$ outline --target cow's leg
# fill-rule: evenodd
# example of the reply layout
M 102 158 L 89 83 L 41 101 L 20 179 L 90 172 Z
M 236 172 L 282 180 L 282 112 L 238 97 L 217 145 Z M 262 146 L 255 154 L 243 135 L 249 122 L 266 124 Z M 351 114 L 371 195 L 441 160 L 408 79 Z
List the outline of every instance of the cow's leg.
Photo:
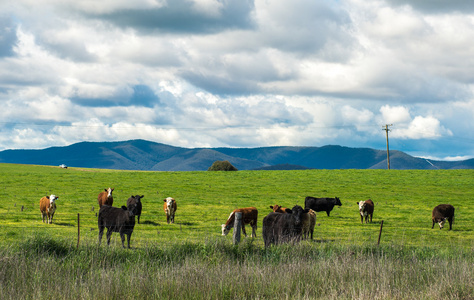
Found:
M 448 219 L 449 225 L 449 230 L 451 230 L 452 229 L 453 217 L 449 217 Z
M 54 215 L 54 211 L 51 215 L 50 224 L 52 224 L 53 217 Z
M 245 237 L 247 237 L 247 236 L 244 223 L 242 220 L 242 231 Z
M 110 243 L 112 231 L 110 228 L 107 228 L 107 234 L 106 232 L 107 240 L 107 245 L 110 245 Z
M 130 241 L 132 233 L 131 231 L 128 235 L 127 233 L 127 240 L 128 248 L 130 249 L 131 248 L 130 245 Z
M 326 210 L 327 213 L 328 218 L 330 215 L 330 211 L 328 210 L 327 212 Z
M 313 240 L 313 234 L 314 230 L 312 229 L 310 229 L 311 240 Z
M 137 216 L 138 224 L 140 224 L 140 215 Z
M 256 237 L 256 231 L 257 225 L 255 224 L 251 226 L 252 228 L 252 233 L 251 237 Z
M 171 223 L 174 223 L 174 215 L 175 214 L 171 215 L 170 220 Z
M 370 223 L 372 223 L 372 218 L 373 214 L 370 214 Z
M 121 241 L 122 243 L 122 247 L 125 248 L 124 244 L 125 240 L 125 234 L 122 232 L 120 232 Z
M 435 220 L 432 220 L 432 229 L 433 229 L 435 224 Z
M 104 226 L 100 226 L 99 224 L 99 245 L 100 247 L 102 236 L 103 236 Z
M 360 214 L 361 218 L 361 224 L 363 224 L 363 216 L 364 215 Z

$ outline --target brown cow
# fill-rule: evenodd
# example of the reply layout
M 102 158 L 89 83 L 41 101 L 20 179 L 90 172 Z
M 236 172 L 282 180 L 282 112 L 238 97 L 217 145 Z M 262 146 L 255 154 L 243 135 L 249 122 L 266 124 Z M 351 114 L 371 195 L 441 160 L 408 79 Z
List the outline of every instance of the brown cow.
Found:
M 370 222 L 372 222 L 372 220 L 374 209 L 374 204 L 372 200 L 370 199 L 369 199 L 365 201 L 356 202 L 359 206 L 359 210 L 361 218 L 361 223 L 363 224 L 364 218 L 365 216 L 365 223 L 368 223 L 368 219 L 370 216 Z
M 168 198 L 164 199 L 164 208 L 163 206 L 166 215 L 167 221 L 168 224 L 173 223 L 174 223 L 175 213 L 177 209 L 177 205 L 175 199 L 171 197 L 166 197 Z
M 102 205 L 107 205 L 112 206 L 113 202 L 113 198 L 112 193 L 114 189 L 109 187 L 108 189 L 103 189 L 105 190 L 98 194 L 98 201 L 99 207 L 102 207 Z
M 251 237 L 256 237 L 257 222 L 258 214 L 258 210 L 254 207 L 249 207 L 245 208 L 236 209 L 232 211 L 227 220 L 226 223 L 221 225 L 222 229 L 222 235 L 227 235 L 230 231 L 230 229 L 234 227 L 235 217 L 235 213 L 239 212 L 242 213 L 242 231 L 246 237 L 247 236 L 245 228 L 245 225 L 248 224 L 252 227 L 252 233 Z
M 275 206 L 270 206 L 270 208 L 274 211 L 272 212 L 286 213 L 286 209 L 288 208 L 284 207 L 283 207 L 277 204 L 273 205 Z
M 49 196 L 45 196 L 40 199 L 40 210 L 42 215 L 42 219 L 44 223 L 46 217 L 46 223 L 51 224 L 52 224 L 52 220 L 56 209 L 56 206 L 55 201 L 59 198 L 53 194 Z
M 310 209 L 307 213 L 303 213 L 302 218 L 302 229 L 303 239 L 307 239 L 309 234 L 310 234 L 311 240 L 313 240 L 313 234 L 316 222 L 316 213 L 314 210 Z
M 441 228 L 442 230 L 447 219 L 449 223 L 449 230 L 453 229 L 452 228 L 452 224 L 454 220 L 454 213 L 455 209 L 452 205 L 448 204 L 442 204 L 435 207 L 432 212 L 432 228 L 433 230 L 435 222 L 439 223 L 440 230 Z

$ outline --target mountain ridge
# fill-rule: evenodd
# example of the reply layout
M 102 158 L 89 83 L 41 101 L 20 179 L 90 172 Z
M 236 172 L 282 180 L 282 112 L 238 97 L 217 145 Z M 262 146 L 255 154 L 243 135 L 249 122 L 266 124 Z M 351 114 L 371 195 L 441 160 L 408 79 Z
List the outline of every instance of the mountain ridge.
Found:
M 249 148 L 189 148 L 179 147 L 138 139 L 134 140 L 109 142 L 79 142 L 68 146 L 56 147 L 34 150 L 21 149 L 0 151 L 0 163 L 10 163 L 48 165 L 58 165 L 63 164 L 73 167 L 131 170 L 166 171 L 200 171 L 207 170 L 215 160 L 229 160 L 238 170 L 275 169 L 387 169 L 386 151 L 367 148 L 353 148 L 336 145 L 328 145 L 319 147 L 301 146 L 280 146 Z M 411 156 L 401 151 L 393 150 L 390 154 L 391 169 L 474 169 L 474 159 L 459 161 L 444 161 L 430 160 Z

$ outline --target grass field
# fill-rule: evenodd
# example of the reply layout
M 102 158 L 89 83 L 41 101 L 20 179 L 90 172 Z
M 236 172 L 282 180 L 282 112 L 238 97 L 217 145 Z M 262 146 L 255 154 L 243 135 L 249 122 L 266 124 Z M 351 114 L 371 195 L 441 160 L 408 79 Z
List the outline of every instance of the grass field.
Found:
M 0 164 L 0 194 L 3 200 L 0 205 L 0 256 L 5 267 L 0 273 L 1 298 L 54 298 L 38 290 L 47 289 L 48 273 L 63 279 L 56 282 L 62 290 L 51 291 L 58 298 L 108 299 L 123 298 L 212 299 L 248 299 L 261 298 L 282 299 L 360 299 L 368 297 L 376 299 L 471 299 L 474 294 L 474 237 L 472 220 L 474 216 L 474 170 L 321 170 L 210 172 L 140 172 Z M 282 246 L 264 250 L 261 235 L 262 218 L 270 212 L 269 206 L 275 204 L 291 207 L 296 204 L 303 206 L 307 195 L 322 197 L 340 197 L 343 206 L 334 208 L 330 217 L 318 212 L 314 241 L 304 241 L 295 246 Z M 97 248 L 97 194 L 109 186 L 114 188 L 114 206 L 123 206 L 130 195 L 144 195 L 141 224 L 135 226 L 131 242 L 132 250 L 122 250 L 119 234 L 113 233 L 111 247 Z M 233 246 L 231 234 L 225 237 L 220 236 L 220 226 L 234 208 L 254 206 L 259 210 L 258 239 L 245 238 L 239 246 Z M 451 203 L 456 209 L 453 230 L 431 228 L 431 209 L 440 203 Z M 58 195 L 57 210 L 52 225 L 42 223 L 39 207 L 39 198 L 51 194 Z M 356 202 L 369 198 L 375 202 L 374 223 L 361 225 Z M 175 224 L 168 225 L 163 211 L 163 198 L 173 196 L 178 204 Z M 35 283 L 32 288 L 20 289 L 15 286 L 26 279 Z M 382 219 L 384 221 L 380 247 L 376 246 Z M 80 246 L 76 249 L 78 234 L 78 213 L 80 217 Z M 139 283 L 138 287 L 133 284 L 132 277 Z M 159 287 L 164 280 L 168 287 Z

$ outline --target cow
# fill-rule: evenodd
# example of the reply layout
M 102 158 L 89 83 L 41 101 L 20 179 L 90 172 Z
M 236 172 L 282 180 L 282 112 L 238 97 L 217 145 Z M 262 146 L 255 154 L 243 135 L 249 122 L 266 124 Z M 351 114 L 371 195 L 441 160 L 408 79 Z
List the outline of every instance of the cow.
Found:
M 105 205 L 112 206 L 113 204 L 113 198 L 112 193 L 114 189 L 109 187 L 108 189 L 103 189 L 105 190 L 98 194 L 98 200 L 99 208 L 103 206 L 101 205 Z
M 127 240 L 128 248 L 130 248 L 130 241 L 133 231 L 135 224 L 135 216 L 137 212 L 137 204 L 140 199 L 132 198 L 132 200 L 127 201 L 127 207 L 123 206 L 120 208 L 107 205 L 102 205 L 99 211 L 98 221 L 99 235 L 99 245 L 100 245 L 104 229 L 107 228 L 107 243 L 109 246 L 112 232 L 119 232 L 121 239 L 122 243 L 122 247 L 125 248 L 124 243 L 125 239 L 125 235 L 127 235 Z
M 309 208 L 304 210 L 301 206 L 296 205 L 291 210 L 286 208 L 286 213 L 282 213 L 272 212 L 263 219 L 263 226 L 262 233 L 265 247 L 269 247 L 273 244 L 277 245 L 281 243 L 296 242 L 301 238 L 302 228 L 303 214 L 308 212 Z
M 230 231 L 230 229 L 234 227 L 235 217 L 235 213 L 239 212 L 242 213 L 242 231 L 246 237 L 247 236 L 245 228 L 245 225 L 249 224 L 252 228 L 252 232 L 251 237 L 256 237 L 257 222 L 258 214 L 258 210 L 254 207 L 249 207 L 245 208 L 241 208 L 233 210 L 230 214 L 225 224 L 221 224 L 222 230 L 222 234 L 223 236 L 227 235 Z
M 40 199 L 40 211 L 42 215 L 43 224 L 44 222 L 45 224 L 45 219 L 47 224 L 52 224 L 52 220 L 56 209 L 56 205 L 55 201 L 59 198 L 53 194 L 49 196 L 45 196 Z
M 272 212 L 286 213 L 286 209 L 288 208 L 284 207 L 283 207 L 277 204 L 274 205 L 269 207 L 274 211 Z
M 326 211 L 328 218 L 330 215 L 330 211 L 332 210 L 335 205 L 341 206 L 342 204 L 339 198 L 338 197 L 332 198 L 318 198 L 307 196 L 305 199 L 305 209 L 312 209 L 317 212 L 324 211 Z
M 302 226 L 302 231 L 303 239 L 307 239 L 309 234 L 311 238 L 312 241 L 313 239 L 313 234 L 316 222 L 316 213 L 314 210 L 310 209 L 307 213 L 303 213 Z
M 137 205 L 137 211 L 135 215 L 137 216 L 137 221 L 139 225 L 140 223 L 140 219 L 142 208 L 142 204 L 141 200 L 144 196 L 145 195 L 140 196 L 138 195 L 134 196 L 132 195 L 127 201 L 127 207 L 132 201 L 136 201 Z
M 361 219 L 361 223 L 363 224 L 364 218 L 365 216 L 365 223 L 368 223 L 368 219 L 370 216 L 370 222 L 372 222 L 372 220 L 374 209 L 374 204 L 372 200 L 370 199 L 367 200 L 358 202 L 357 203 L 359 207 L 359 211 Z
M 171 197 L 166 197 L 168 198 L 164 199 L 164 208 L 163 206 L 166 216 L 167 222 L 168 224 L 173 223 L 174 223 L 175 213 L 177 209 L 177 205 L 175 199 Z
M 447 219 L 449 223 L 449 230 L 453 229 L 452 228 L 452 224 L 454 221 L 454 215 L 455 209 L 452 205 L 448 204 L 440 204 L 433 209 L 432 214 L 432 230 L 434 227 L 435 223 L 438 223 L 441 230 L 443 228 L 446 221 Z

